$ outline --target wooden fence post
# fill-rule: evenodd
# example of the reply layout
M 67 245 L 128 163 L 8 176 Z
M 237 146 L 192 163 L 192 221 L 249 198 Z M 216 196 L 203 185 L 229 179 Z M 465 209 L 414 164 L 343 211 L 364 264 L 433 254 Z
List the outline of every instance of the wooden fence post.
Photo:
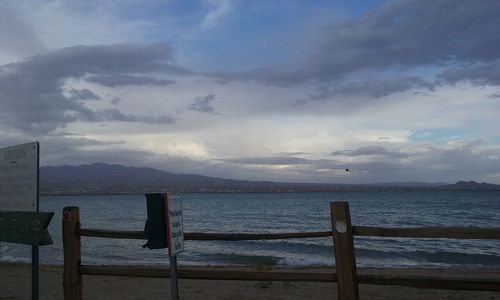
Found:
M 357 279 L 357 273 L 354 248 L 353 239 L 353 235 L 348 202 L 333 202 L 331 205 L 331 212 L 332 230 L 335 254 L 336 265 L 337 283 L 338 295 L 339 299 L 344 300 L 359 299 L 359 295 Z
M 63 238 L 64 260 L 64 274 L 63 278 L 64 294 L 64 300 L 82 300 L 82 276 L 80 272 L 81 258 L 80 237 L 76 231 L 80 227 L 79 212 L 79 207 L 65 207 L 63 210 L 63 218 L 62 222 L 63 226 Z

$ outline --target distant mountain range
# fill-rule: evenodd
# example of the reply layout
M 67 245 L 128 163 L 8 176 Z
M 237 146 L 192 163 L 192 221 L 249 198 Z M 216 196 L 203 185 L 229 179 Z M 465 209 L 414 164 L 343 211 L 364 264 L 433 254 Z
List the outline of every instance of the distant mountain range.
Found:
M 170 191 L 175 192 L 322 192 L 345 191 L 368 191 L 445 189 L 450 190 L 500 190 L 500 185 L 493 184 L 461 181 L 454 184 L 415 182 L 403 182 L 372 184 L 323 184 L 236 180 L 211 177 L 193 174 L 176 174 L 149 168 L 129 167 L 99 163 L 89 165 L 71 166 L 46 166 L 40 168 L 40 188 L 41 194 L 51 195 L 66 194 L 99 194 L 136 193 Z
M 500 185 L 493 184 L 484 182 L 480 183 L 473 181 L 458 181 L 457 183 L 448 185 L 445 185 L 441 187 L 442 189 L 457 190 L 500 190 Z

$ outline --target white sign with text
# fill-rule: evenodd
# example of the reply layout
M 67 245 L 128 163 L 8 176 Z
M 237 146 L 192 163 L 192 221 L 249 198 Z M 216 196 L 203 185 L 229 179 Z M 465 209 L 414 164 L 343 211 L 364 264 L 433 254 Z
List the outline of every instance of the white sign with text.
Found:
M 23 144 L 0 149 L 0 210 L 5 211 L 37 211 L 38 187 L 39 146 L 38 141 L 33 143 Z
M 184 239 L 183 222 L 182 205 L 182 201 L 180 195 L 176 195 L 168 194 L 167 197 L 166 213 L 167 217 L 167 234 L 168 242 L 169 256 L 174 256 L 184 251 Z

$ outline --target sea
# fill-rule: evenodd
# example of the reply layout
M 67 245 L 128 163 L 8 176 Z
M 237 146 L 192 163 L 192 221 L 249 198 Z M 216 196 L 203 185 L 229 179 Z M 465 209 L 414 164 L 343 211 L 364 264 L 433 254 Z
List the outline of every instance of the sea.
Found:
M 483 228 L 500 227 L 500 191 L 390 191 L 384 192 L 287 193 L 187 193 L 182 195 L 185 232 L 230 233 L 272 233 L 326 231 L 331 230 L 330 203 L 336 201 L 349 201 L 352 225 L 390 227 L 423 227 L 436 226 L 479 227 Z M 500 267 L 500 240 L 415 239 L 400 238 L 355 237 L 356 264 L 360 267 L 464 267 L 477 266 Z M 332 237 L 319 238 L 251 241 L 185 241 L 185 251 L 177 256 L 179 265 L 200 266 L 266 266 L 289 267 L 322 267 L 335 265 Z M 40 247 L 40 262 L 46 264 L 63 264 L 62 227 L 62 211 L 65 206 L 79 206 L 81 228 L 128 230 L 143 230 L 147 216 L 145 194 L 128 195 L 40 196 L 40 211 L 56 212 L 49 228 L 54 244 Z M 167 249 L 151 250 L 142 247 L 145 240 L 128 240 L 82 237 L 82 264 L 114 264 L 159 266 L 168 264 Z M 29 262 L 31 258 L 31 247 L 2 242 L 0 246 L 0 261 Z

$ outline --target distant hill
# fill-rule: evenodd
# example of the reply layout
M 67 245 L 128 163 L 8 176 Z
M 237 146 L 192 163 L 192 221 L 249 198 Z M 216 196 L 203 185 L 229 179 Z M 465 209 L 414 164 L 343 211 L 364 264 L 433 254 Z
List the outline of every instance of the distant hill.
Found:
M 397 187 L 418 188 L 427 188 L 440 187 L 444 186 L 449 185 L 449 183 L 437 182 L 433 183 L 427 182 L 411 181 L 407 181 L 409 182 L 397 182 L 379 183 L 367 184 L 365 185 L 371 186 L 386 187 L 390 187 L 392 188 Z
M 249 181 L 218 178 L 192 174 L 176 174 L 151 168 L 139 167 L 129 167 L 99 163 L 76 166 L 46 166 L 40 168 L 40 189 L 42 194 L 104 194 L 127 193 L 160 192 L 166 190 L 174 192 L 280 192 L 303 191 L 324 191 L 336 188 L 330 185 L 285 183 L 261 181 Z
M 51 194 L 110 193 L 126 193 L 160 191 L 166 189 L 180 191 L 201 189 L 205 188 L 209 189 L 218 186 L 238 183 L 238 180 L 223 179 L 193 174 L 176 174 L 145 167 L 127 167 L 120 165 L 112 165 L 100 163 L 89 164 L 91 165 L 69 166 L 46 166 L 40 168 L 40 184 L 42 193 Z
M 441 189 L 454 190 L 500 190 L 500 185 L 482 182 L 480 183 L 473 181 L 458 181 L 458 182 L 454 184 L 446 185 L 442 186 Z
M 500 189 L 500 186 L 491 184 L 470 182 L 459 182 L 452 185 L 440 183 L 410 182 L 402 182 L 371 184 L 330 184 L 296 183 L 236 180 L 211 177 L 193 174 L 177 174 L 144 167 L 129 167 L 112 164 L 94 163 L 94 164 L 75 166 L 46 166 L 40 168 L 40 188 L 41 194 L 49 195 L 68 194 L 102 194 L 137 193 L 169 191 L 174 192 L 327 192 L 350 191 L 393 191 L 449 189 L 453 190 L 460 189 Z
M 200 175 L 190 174 L 176 174 L 151 168 L 139 167 L 127 167 L 120 165 L 112 165 L 100 163 L 95 163 L 90 165 L 70 166 L 59 166 L 57 167 L 49 166 L 41 168 L 41 178 L 44 183 L 58 183 L 62 182 L 84 184 L 129 184 L 146 183 L 193 184 L 221 183 L 227 180 Z

